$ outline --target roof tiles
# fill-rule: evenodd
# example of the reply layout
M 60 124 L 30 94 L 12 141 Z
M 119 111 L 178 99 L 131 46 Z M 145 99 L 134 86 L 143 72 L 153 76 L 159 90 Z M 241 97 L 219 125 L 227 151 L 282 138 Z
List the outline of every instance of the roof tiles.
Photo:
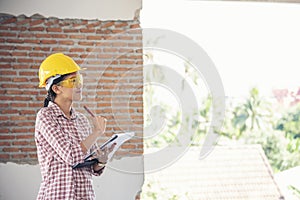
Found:
M 283 199 L 282 195 L 274 179 L 271 168 L 265 155 L 260 145 L 244 145 L 242 146 L 216 146 L 212 152 L 204 159 L 199 160 L 200 149 L 194 147 L 189 149 L 184 156 L 171 166 L 165 169 L 152 174 L 148 174 L 146 177 L 150 179 L 156 179 L 163 188 L 166 188 L 171 191 L 180 191 L 188 194 L 189 199 L 202 200 L 232 200 L 236 199 L 259 200 L 274 200 Z

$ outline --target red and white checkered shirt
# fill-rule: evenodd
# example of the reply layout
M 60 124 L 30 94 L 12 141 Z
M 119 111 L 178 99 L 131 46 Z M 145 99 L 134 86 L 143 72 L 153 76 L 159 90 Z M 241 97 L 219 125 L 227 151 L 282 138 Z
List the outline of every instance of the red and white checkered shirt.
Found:
M 35 138 L 39 163 L 41 168 L 42 180 L 37 199 L 40 200 L 77 200 L 81 199 L 90 200 L 95 199 L 95 194 L 92 185 L 92 175 L 100 176 L 101 172 L 97 173 L 93 171 L 92 167 L 86 167 L 72 170 L 73 165 L 84 161 L 85 154 L 84 154 L 80 145 L 80 142 L 90 134 L 91 130 L 88 120 L 83 114 L 76 112 L 73 108 L 71 111 L 71 116 L 69 120 L 55 103 L 49 102 L 48 107 L 45 107 L 40 110 L 37 115 L 35 130 Z M 96 148 L 95 144 L 92 149 Z

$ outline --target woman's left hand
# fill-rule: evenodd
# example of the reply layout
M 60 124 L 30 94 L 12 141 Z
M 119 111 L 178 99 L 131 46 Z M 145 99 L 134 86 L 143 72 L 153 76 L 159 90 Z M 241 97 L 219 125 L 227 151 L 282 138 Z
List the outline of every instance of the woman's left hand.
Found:
M 96 155 L 94 156 L 93 157 L 97 159 L 100 162 L 94 166 L 94 170 L 97 171 L 102 170 L 100 169 L 104 169 L 105 165 L 106 164 L 108 160 L 108 156 L 110 152 L 112 152 L 116 144 L 115 142 L 114 144 L 112 144 L 109 148 L 107 147 L 103 149 L 104 150 L 99 149 L 96 151 Z M 101 172 L 102 174 L 102 171 Z
M 117 143 L 113 143 L 109 148 L 107 147 L 106 146 L 103 150 L 99 149 L 96 152 L 96 156 L 95 154 L 94 158 L 97 158 L 99 162 L 99 163 L 104 164 L 108 163 L 107 162 L 109 153 L 111 153 L 113 150 L 116 144 Z

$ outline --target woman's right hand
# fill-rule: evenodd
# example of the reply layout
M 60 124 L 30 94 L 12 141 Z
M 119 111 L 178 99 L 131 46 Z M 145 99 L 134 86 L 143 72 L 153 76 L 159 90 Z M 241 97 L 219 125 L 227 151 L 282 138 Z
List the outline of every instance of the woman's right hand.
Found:
M 93 123 L 94 127 L 94 131 L 98 133 L 100 135 L 101 135 L 105 132 L 106 128 L 107 119 L 101 116 L 96 116 L 92 118 Z

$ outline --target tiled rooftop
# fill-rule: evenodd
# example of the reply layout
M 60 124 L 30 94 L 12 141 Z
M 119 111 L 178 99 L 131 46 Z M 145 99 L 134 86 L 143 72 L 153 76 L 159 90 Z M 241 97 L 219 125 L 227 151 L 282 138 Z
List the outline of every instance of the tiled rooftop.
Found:
M 146 177 L 152 180 L 156 180 L 162 188 L 166 188 L 171 191 L 175 191 L 188 194 L 189 199 L 197 200 L 201 199 L 206 200 L 240 200 L 244 199 L 249 200 L 274 200 L 283 199 L 282 195 L 274 179 L 271 168 L 265 155 L 260 145 L 241 146 L 216 146 L 212 152 L 203 160 L 199 160 L 200 149 L 194 147 L 189 149 L 184 156 L 171 166 L 161 171 L 146 175 Z

